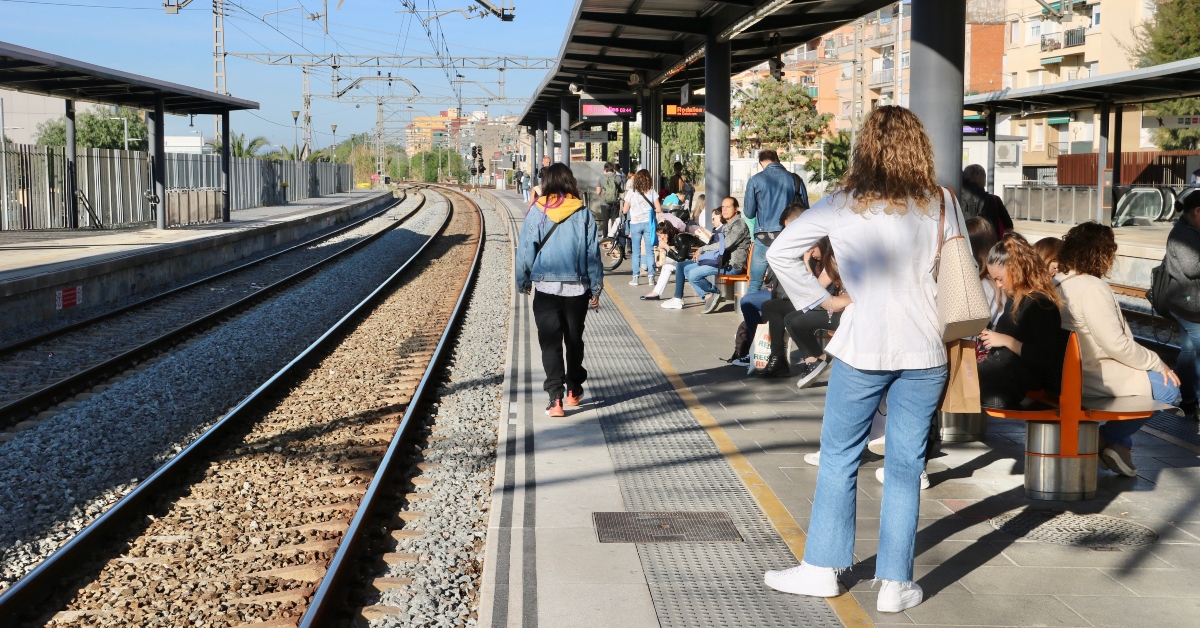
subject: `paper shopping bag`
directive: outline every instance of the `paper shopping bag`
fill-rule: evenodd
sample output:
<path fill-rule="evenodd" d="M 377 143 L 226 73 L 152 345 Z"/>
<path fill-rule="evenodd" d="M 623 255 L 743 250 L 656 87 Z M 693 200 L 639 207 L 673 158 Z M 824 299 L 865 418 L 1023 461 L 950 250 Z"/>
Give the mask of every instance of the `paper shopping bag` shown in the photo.
<path fill-rule="evenodd" d="M 769 328 L 767 324 L 759 324 L 756 329 L 753 341 L 751 347 L 751 359 L 748 368 L 748 375 L 765 369 L 769 360 L 771 353 L 771 337 L 768 330 Z"/>
<path fill-rule="evenodd" d="M 973 340 L 956 340 L 946 344 L 948 357 L 949 375 L 946 394 L 941 408 L 942 412 L 961 413 L 981 413 L 981 398 L 978 367 Z"/>

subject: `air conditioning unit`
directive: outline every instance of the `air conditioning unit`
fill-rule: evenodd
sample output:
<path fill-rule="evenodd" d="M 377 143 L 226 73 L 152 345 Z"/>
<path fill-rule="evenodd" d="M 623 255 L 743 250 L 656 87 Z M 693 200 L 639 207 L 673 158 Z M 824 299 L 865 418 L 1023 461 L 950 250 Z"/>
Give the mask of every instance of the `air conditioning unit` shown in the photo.
<path fill-rule="evenodd" d="M 995 160 L 998 165 L 1015 165 L 1019 163 L 1020 155 L 1020 143 L 1008 142 L 1006 143 L 997 143 L 995 146 Z"/>

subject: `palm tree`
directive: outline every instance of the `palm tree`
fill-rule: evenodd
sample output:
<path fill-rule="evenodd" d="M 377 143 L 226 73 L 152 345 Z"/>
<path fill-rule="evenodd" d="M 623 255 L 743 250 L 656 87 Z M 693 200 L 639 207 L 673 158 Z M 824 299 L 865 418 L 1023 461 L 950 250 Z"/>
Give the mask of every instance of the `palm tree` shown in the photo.
<path fill-rule="evenodd" d="M 244 134 L 233 133 L 231 136 L 232 140 L 230 145 L 232 157 L 259 157 L 258 153 L 263 148 L 270 145 L 269 140 L 262 136 L 257 136 L 247 141 Z M 222 139 L 218 136 L 207 143 L 217 154 L 222 151 Z"/>

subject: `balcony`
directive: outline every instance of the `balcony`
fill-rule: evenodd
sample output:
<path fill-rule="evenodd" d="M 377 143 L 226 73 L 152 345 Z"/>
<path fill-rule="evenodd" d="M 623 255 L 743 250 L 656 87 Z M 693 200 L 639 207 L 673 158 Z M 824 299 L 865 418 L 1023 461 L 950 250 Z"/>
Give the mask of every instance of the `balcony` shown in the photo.
<path fill-rule="evenodd" d="M 871 72 L 869 76 L 868 83 L 868 87 L 875 87 L 894 83 L 895 79 L 895 73 L 893 68 L 888 68 L 882 70 Z"/>
<path fill-rule="evenodd" d="M 1060 33 L 1045 34 L 1041 36 L 1040 43 L 1040 51 L 1043 53 L 1052 53 L 1061 49 L 1085 45 L 1086 39 L 1086 28 L 1080 27 Z"/>

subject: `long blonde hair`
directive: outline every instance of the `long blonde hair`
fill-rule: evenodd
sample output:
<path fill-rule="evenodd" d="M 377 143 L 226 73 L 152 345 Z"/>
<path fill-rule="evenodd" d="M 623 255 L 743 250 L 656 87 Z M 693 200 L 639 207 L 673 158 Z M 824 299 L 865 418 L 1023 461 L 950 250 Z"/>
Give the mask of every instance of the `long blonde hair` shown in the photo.
<path fill-rule="evenodd" d="M 878 211 L 881 206 L 884 213 L 904 213 L 912 200 L 928 214 L 938 211 L 940 203 L 932 202 L 942 194 L 936 182 L 934 159 L 931 143 L 919 119 L 908 109 L 897 106 L 882 106 L 873 110 L 864 121 L 852 151 L 852 160 L 842 180 L 836 184 L 834 191 L 848 195 L 854 200 L 849 209 L 859 214 Z"/>
<path fill-rule="evenodd" d="M 1041 294 L 1055 306 L 1061 308 L 1062 298 L 1055 286 L 1046 265 L 1025 238 L 1014 232 L 1010 232 L 991 248 L 986 259 L 986 264 L 1004 267 L 1007 273 L 1012 302 L 1012 315 L 1015 319 L 1023 299 L 1035 294 Z"/>

